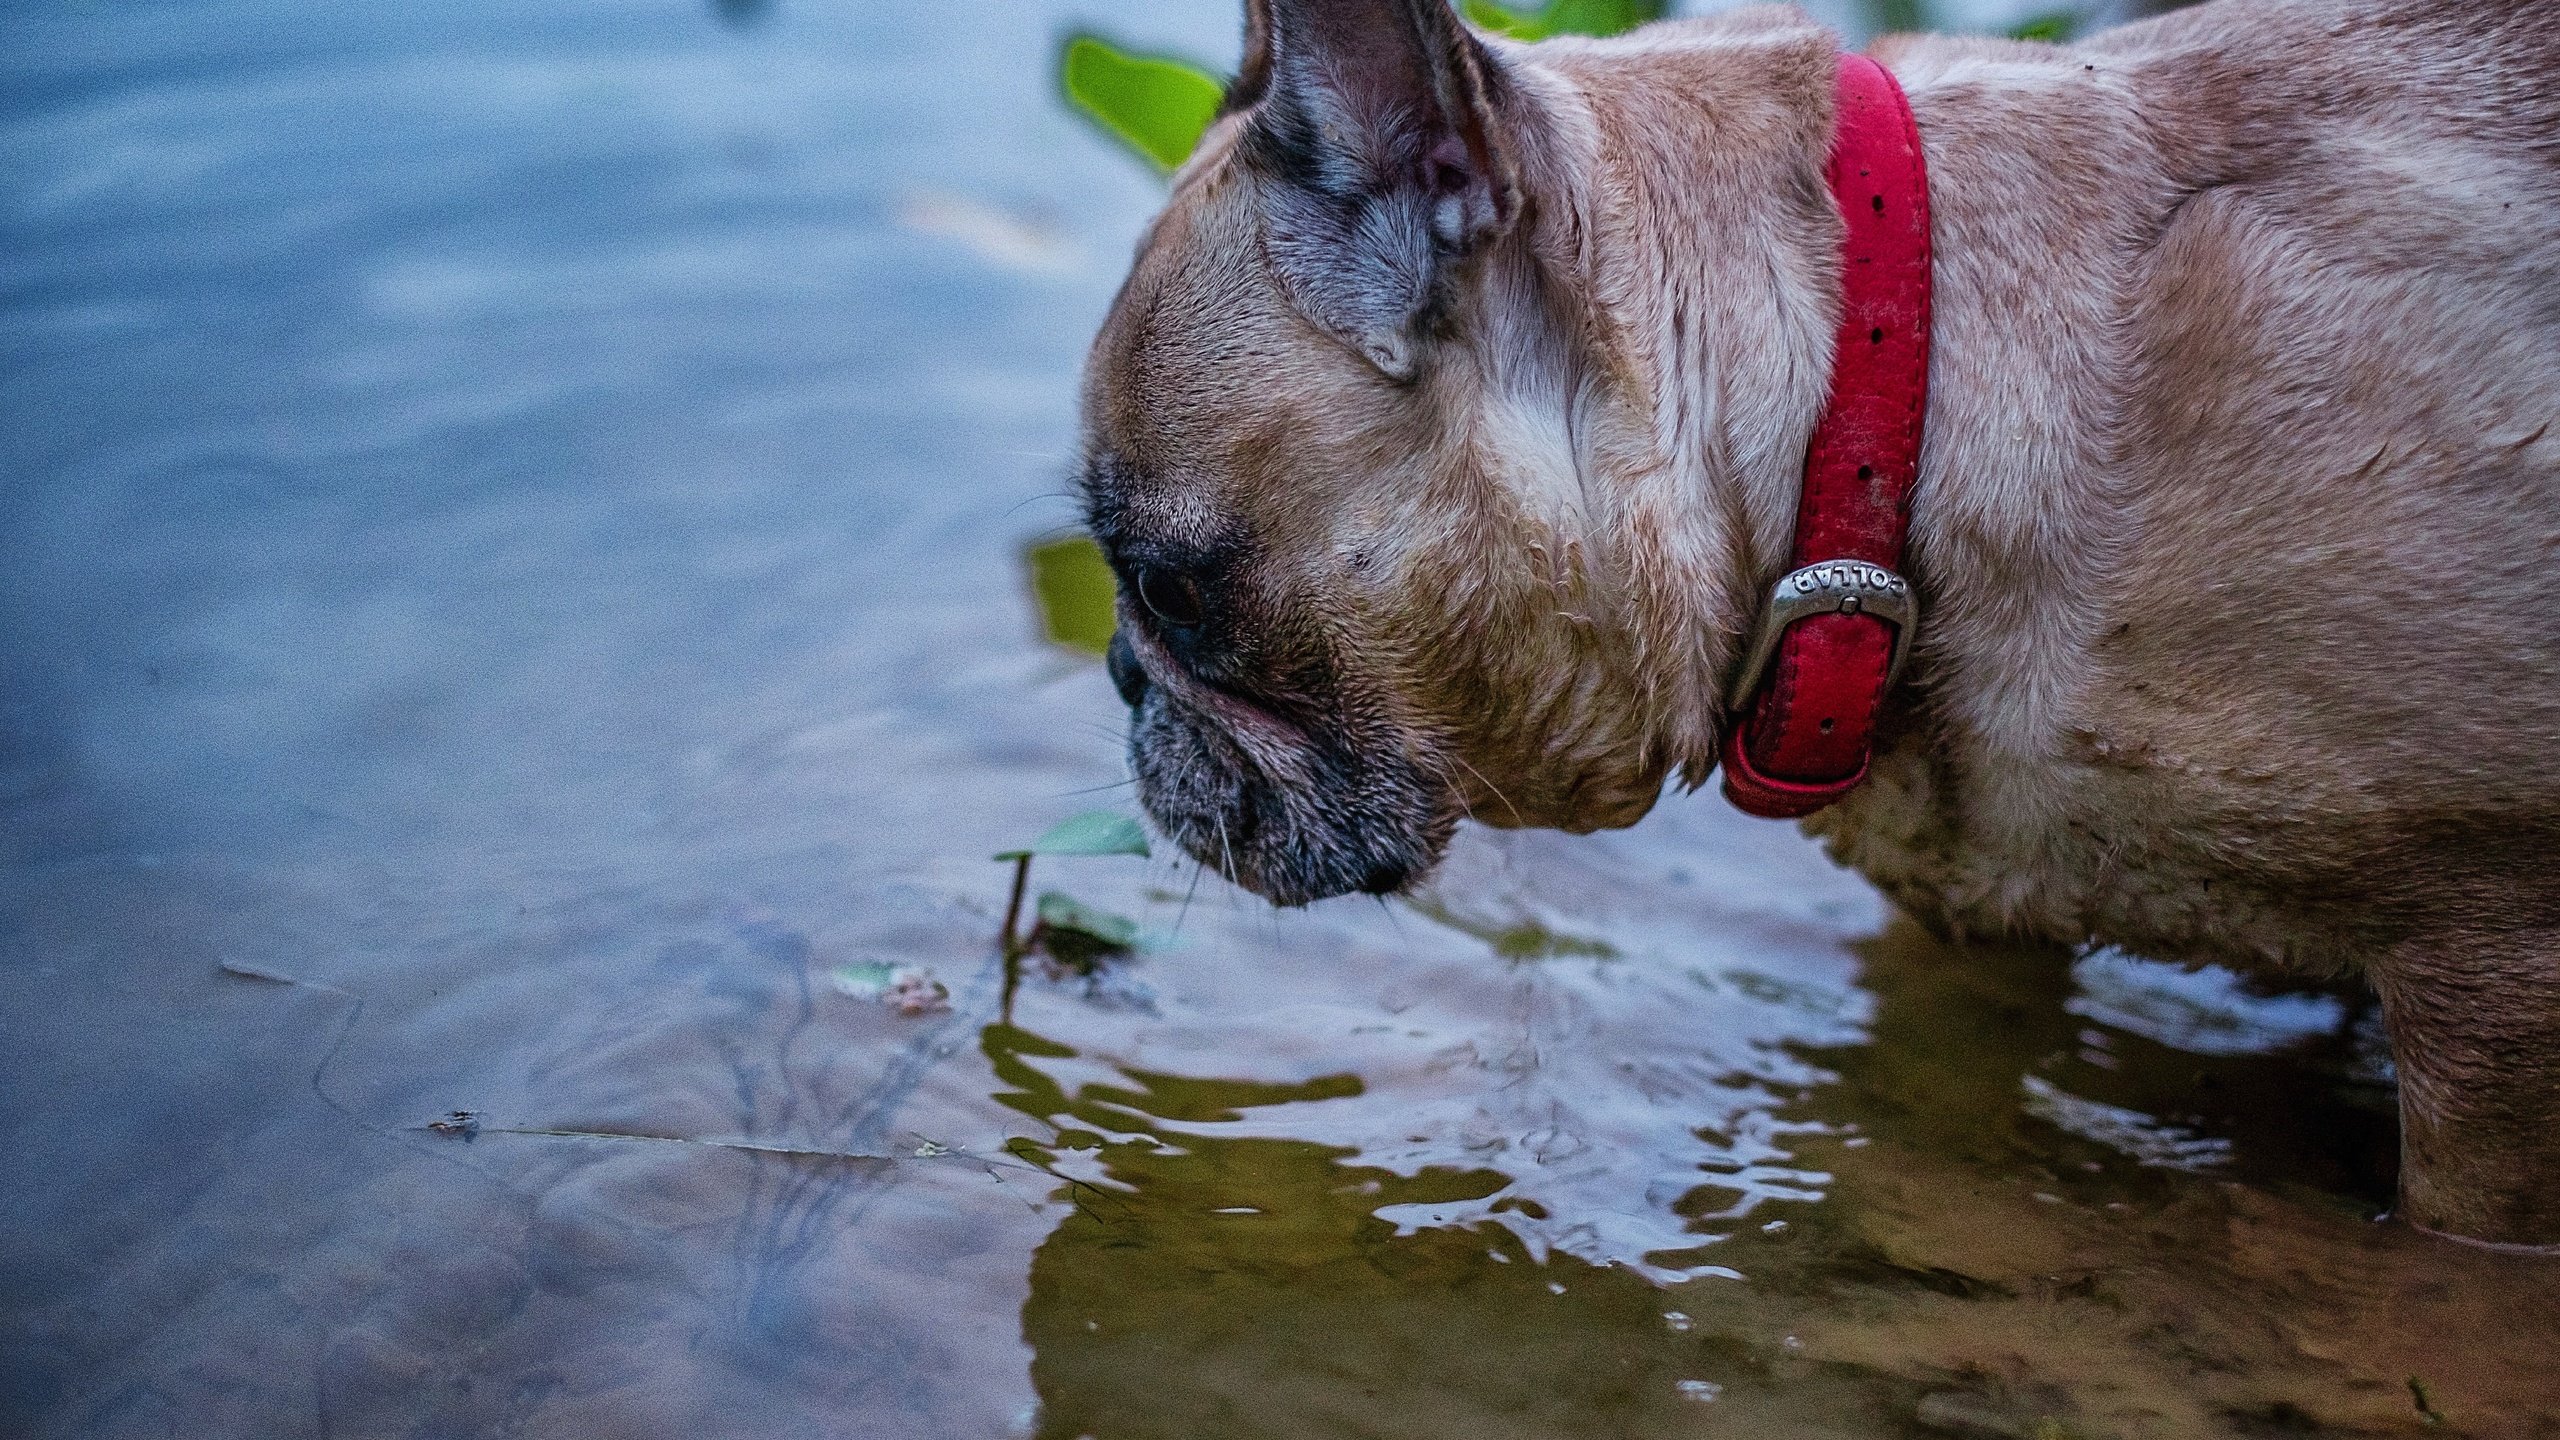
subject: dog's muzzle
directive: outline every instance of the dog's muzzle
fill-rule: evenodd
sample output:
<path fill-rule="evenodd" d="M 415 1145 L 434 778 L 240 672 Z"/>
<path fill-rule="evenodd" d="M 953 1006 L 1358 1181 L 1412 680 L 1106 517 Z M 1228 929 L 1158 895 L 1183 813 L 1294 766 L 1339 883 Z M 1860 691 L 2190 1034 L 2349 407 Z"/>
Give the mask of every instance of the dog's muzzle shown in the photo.
<path fill-rule="evenodd" d="M 1293 905 L 1356 891 L 1383 896 L 1400 890 L 1431 868 L 1454 829 L 1456 804 L 1393 743 L 1364 743 L 1331 727 L 1289 727 L 1294 738 L 1282 750 L 1268 731 L 1250 747 L 1199 704 L 1184 699 L 1185 683 L 1158 684 L 1125 632 L 1116 635 L 1105 656 L 1114 685 L 1131 708 L 1130 757 L 1141 802 L 1160 829 L 1195 859 L 1277 903 Z"/>

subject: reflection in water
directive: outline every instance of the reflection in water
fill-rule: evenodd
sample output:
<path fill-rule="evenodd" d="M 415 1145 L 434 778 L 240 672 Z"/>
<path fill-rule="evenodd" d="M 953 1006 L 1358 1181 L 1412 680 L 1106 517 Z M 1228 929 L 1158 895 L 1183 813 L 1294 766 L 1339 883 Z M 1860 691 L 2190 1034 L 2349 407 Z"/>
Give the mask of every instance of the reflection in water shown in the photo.
<path fill-rule="evenodd" d="M 1876 1005 L 1866 1042 L 1816 1052 L 1838 1077 L 1800 1092 L 1795 1163 L 1827 1167 L 1831 1193 L 1729 1231 L 1716 1275 L 1658 1287 L 1631 1266 L 1536 1250 L 1502 1223 L 1518 1157 L 1401 1171 L 1366 1162 L 1356 1147 L 1274 1136 L 1253 1117 L 1286 1107 L 1300 1132 L 1324 1132 L 1323 1109 L 1378 1098 L 1349 1074 L 1291 1084 L 1185 1077 L 1106 1065 L 1024 1030 L 992 1025 L 980 1037 L 1009 1107 L 1048 1128 L 1013 1149 L 1062 1179 L 1072 1208 L 1036 1255 L 1024 1316 L 1044 1437 L 1651 1435 L 1697 1434 L 1703 1405 L 1740 1435 L 1869 1435 L 1903 1430 L 2029 1436 L 2393 1433 L 2423 1423 L 2409 1377 L 2440 1407 L 2461 1395 L 2456 1433 L 2510 1434 L 2560 1401 L 2560 1381 L 2531 1358 L 2560 1337 L 2560 1319 L 2537 1300 L 2548 1271 L 2368 1224 L 2363 1209 L 2293 1183 L 2310 1176 L 2354 1197 L 2388 1191 L 2389 1099 L 2345 1062 L 2283 1065 L 2086 1029 L 2062 958 L 2044 950 L 1948 949 L 1899 924 L 1863 948 Z M 2156 1165 L 2144 1145 L 2181 1130 L 2153 1112 L 2179 1114 L 2228 1173 L 2284 1177 L 2300 1204 Z M 2531 1317 L 2512 1350 L 2447 1343 L 2448 1334 L 2488 1335 L 2508 1311 Z M 1698 1214 L 1713 1181 L 1680 1195 L 1619 1198 Z M 1401 1227 L 1390 1216 L 1473 1208 L 1476 1220 Z M 2103 1112 L 2126 1134 L 2070 1119 Z"/>
<path fill-rule="evenodd" d="M 2363 1073 L 2342 1013 L 2325 1036 L 2300 1037 L 2284 1056 L 2176 1048 L 2148 1035 L 2087 1022 L 2091 1000 L 2058 955 L 2038 949 L 1969 948 L 1955 952 L 1925 941 L 1906 924 L 1861 947 L 1879 1006 L 1872 1045 L 1826 1057 L 1848 1081 L 1841 1114 L 1879 1134 L 1897 1130 L 1914 1143 L 1985 1161 L 2022 1160 L 2062 1174 L 2144 1157 L 2129 1137 L 2074 1136 L 2055 1117 L 2115 1112 L 2132 1129 L 2160 1138 L 2177 1131 L 2228 1157 L 2225 1175 L 2301 1186 L 2358 1201 L 2368 1215 L 2386 1204 L 2395 1184 L 2396 1116 L 2390 1093 Z"/>
<path fill-rule="evenodd" d="M 2256 994 L 2242 976 L 2210 964 L 2190 970 L 2138 958 L 2111 947 L 2092 950 L 2074 963 L 2073 976 L 2083 992 L 2070 1003 L 2071 1012 L 2185 1051 L 2214 1055 L 2269 1053 L 2336 1034 L 2350 1007 L 2337 996 L 2316 993 Z"/>
<path fill-rule="evenodd" d="M 1085 1083 L 1070 1092 L 1037 1062 L 1074 1059 L 1073 1052 L 1016 1029 L 989 1026 L 981 1040 L 1000 1078 L 1017 1087 L 999 1100 L 1057 1130 L 1048 1144 L 1016 1146 L 1068 1179 L 1074 1208 L 1035 1256 L 1023 1319 L 1041 1404 L 1042 1438 L 1390 1434 L 1398 1437 L 1650 1433 L 1668 1426 L 1693 1394 L 1747 1362 L 1729 1336 L 1675 1330 L 1662 1293 L 1630 1271 L 1556 1255 L 1540 1266 L 1517 1238 L 1497 1227 L 1399 1230 L 1379 1210 L 1481 1199 L 1509 1184 L 1492 1170 L 1428 1169 L 1409 1176 L 1362 1164 L 1341 1147 L 1269 1138 L 1219 1138 L 1213 1129 L 1253 1108 L 1347 1098 L 1360 1090 L 1347 1075 L 1290 1086 L 1130 1073 L 1125 1084 Z"/>
<path fill-rule="evenodd" d="M 2103 1145 L 2142 1164 L 2194 1171 L 2206 1170 L 2225 1164 L 2232 1154 L 2229 1141 L 2202 1135 L 2137 1111 L 2080 1098 L 2033 1074 L 2021 1080 L 2027 1113 L 2062 1130 Z"/>

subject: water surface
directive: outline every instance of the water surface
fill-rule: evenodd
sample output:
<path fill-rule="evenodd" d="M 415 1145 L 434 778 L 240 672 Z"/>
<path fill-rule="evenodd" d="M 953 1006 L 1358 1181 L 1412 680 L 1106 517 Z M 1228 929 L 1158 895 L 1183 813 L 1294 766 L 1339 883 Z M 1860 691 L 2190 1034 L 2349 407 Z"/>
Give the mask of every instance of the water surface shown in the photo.
<path fill-rule="evenodd" d="M 1088 973 L 1033 962 L 1008 1012 L 993 942 L 1006 874 L 985 858 L 1081 808 L 1126 803 L 1118 706 L 1098 663 L 1043 633 L 1026 550 L 1065 531 L 1075 365 L 1158 187 L 1054 103 L 1049 49 L 1077 21 L 1216 60 L 1234 45 L 1228 4 L 1097 5 L 198 0 L 15 7 L 0 25 L 0 1197 L 0 1430 L 33 1436 L 1748 1436 L 2555 1433 L 2558 1271 L 2373 1224 L 2389 1190 L 2390 1101 L 2366 1007 L 2138 960 L 1937 946 L 1784 828 L 1681 797 L 1633 832 L 1584 840 L 1470 833 L 1428 894 L 1281 914 L 1169 860 L 1044 863 L 1040 881 L 1140 920 L 1151 948 Z M 948 1007 L 906 1015 L 840 975 L 922 971 Z"/>

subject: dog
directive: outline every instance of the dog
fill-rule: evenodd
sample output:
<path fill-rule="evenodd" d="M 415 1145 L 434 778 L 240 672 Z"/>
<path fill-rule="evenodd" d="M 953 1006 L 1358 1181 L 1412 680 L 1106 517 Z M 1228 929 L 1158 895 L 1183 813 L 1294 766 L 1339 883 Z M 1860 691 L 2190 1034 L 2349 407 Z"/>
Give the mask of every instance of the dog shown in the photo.
<path fill-rule="evenodd" d="M 2560 1242 L 2560 197 L 2560 6 L 2484 0 L 2220 0 L 2068 44 L 1894 36 L 1870 52 L 1899 80 L 1925 156 L 1934 318 L 1905 570 L 1921 615 L 1861 783 L 1804 825 L 1902 906 L 1943 932 L 2120 944 L 2150 956 L 2367 977 L 2390 1029 L 2402 1113 L 2401 1219 L 2453 1237 L 2533 1247 Z M 1279 903 L 1400 890 L 1428 872 L 1461 820 L 1586 831 L 1637 821 L 1671 783 L 1702 784 L 1737 716 L 1731 685 L 1788 547 L 1835 358 L 1844 220 L 1824 177 L 1841 62 L 1835 37 L 1789 6 L 1662 23 L 1613 39 L 1520 43 L 1473 32 L 1439 0 L 1248 0 L 1246 55 L 1220 116 L 1174 181 L 1092 350 L 1082 395 L 1086 508 L 1123 591 L 1110 672 L 1132 707 L 1131 756 L 1145 808 L 1191 855 Z"/>

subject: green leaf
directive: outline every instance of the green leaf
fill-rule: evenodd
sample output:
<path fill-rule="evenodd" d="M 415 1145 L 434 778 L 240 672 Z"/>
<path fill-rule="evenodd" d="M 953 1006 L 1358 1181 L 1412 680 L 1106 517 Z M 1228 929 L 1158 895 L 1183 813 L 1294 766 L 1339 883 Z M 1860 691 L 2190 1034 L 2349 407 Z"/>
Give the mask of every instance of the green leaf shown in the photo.
<path fill-rule="evenodd" d="M 860 998 L 878 998 L 895 979 L 895 967 L 881 962 L 867 961 L 837 967 L 831 976 L 837 989 L 842 993 Z"/>
<path fill-rule="evenodd" d="M 1106 950 L 1125 951 L 1135 947 L 1140 935 L 1138 924 L 1128 917 L 1087 906 L 1060 892 L 1044 892 L 1038 899 L 1038 914 L 1041 927 L 1050 932 L 1071 932 Z"/>
<path fill-rule="evenodd" d="M 1081 813 L 1057 824 L 1027 847 L 997 853 L 995 860 L 1019 860 L 1033 855 L 1090 856 L 1127 854 L 1144 857 L 1151 853 L 1144 831 L 1134 819 L 1114 811 L 1093 811 Z"/>
<path fill-rule="evenodd" d="M 2013 39 L 2058 43 L 2067 42 L 2078 29 L 2079 17 L 2071 11 L 2063 10 L 2049 13 L 2024 21 L 2011 28 L 2008 33 Z"/>
<path fill-rule="evenodd" d="M 1130 53 L 1094 35 L 1070 36 L 1062 54 L 1061 78 L 1069 102 L 1165 172 L 1170 172 L 1188 156 L 1217 113 L 1225 86 L 1210 72 L 1178 59 Z"/>
<path fill-rule="evenodd" d="M 1463 12 L 1466 19 L 1480 29 L 1522 40 L 1534 40 L 1544 38 L 1538 18 L 1514 11 L 1494 0 L 1464 0 Z"/>
<path fill-rule="evenodd" d="M 1031 545 L 1024 553 L 1046 636 L 1057 643 L 1098 655 L 1106 652 L 1116 625 L 1116 579 L 1095 543 L 1087 536 L 1075 535 Z"/>
<path fill-rule="evenodd" d="M 1668 0 L 1552 0 L 1530 13 L 1496 0 L 1465 0 L 1465 17 L 1479 27 L 1523 40 L 1535 41 L 1562 34 L 1611 36 L 1661 18 L 1669 9 Z"/>

